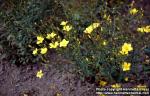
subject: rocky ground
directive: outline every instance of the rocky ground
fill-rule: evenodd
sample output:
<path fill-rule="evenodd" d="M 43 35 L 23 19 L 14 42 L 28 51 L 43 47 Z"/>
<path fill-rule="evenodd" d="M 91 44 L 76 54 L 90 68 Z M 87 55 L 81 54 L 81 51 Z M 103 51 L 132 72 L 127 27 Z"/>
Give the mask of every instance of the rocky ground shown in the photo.
<path fill-rule="evenodd" d="M 74 71 L 73 68 L 74 65 L 72 64 L 68 64 L 70 63 L 63 59 L 62 59 L 59 57 L 55 56 L 55 58 L 50 58 L 54 60 L 49 64 L 40 66 L 38 64 L 33 65 L 29 65 L 25 66 L 17 67 L 15 65 L 9 64 L 9 63 L 5 61 L 1 61 L 0 66 L 0 96 L 95 96 L 95 86 L 94 84 L 90 84 L 86 82 L 82 82 Z M 42 69 L 44 74 L 44 76 L 40 79 L 36 77 L 36 72 L 41 69 Z M 62 95 L 57 95 L 60 94 Z"/>

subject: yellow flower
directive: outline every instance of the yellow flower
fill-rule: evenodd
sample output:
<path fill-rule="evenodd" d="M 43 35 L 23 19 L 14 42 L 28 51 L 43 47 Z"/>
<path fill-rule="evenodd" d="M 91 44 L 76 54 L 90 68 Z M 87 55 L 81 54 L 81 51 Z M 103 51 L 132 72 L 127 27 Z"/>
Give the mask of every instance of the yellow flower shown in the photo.
<path fill-rule="evenodd" d="M 137 31 L 143 33 L 144 31 L 144 29 L 142 28 L 137 28 Z"/>
<path fill-rule="evenodd" d="M 99 84 L 100 86 L 104 86 L 108 83 L 105 81 L 104 81 L 100 80 Z"/>
<path fill-rule="evenodd" d="M 147 25 L 144 29 L 144 30 L 146 33 L 150 32 L 150 24 L 148 27 Z"/>
<path fill-rule="evenodd" d="M 37 55 L 37 53 L 38 49 L 36 49 L 38 48 L 34 49 L 32 53 L 33 55 Z"/>
<path fill-rule="evenodd" d="M 100 26 L 100 23 L 94 23 L 92 24 L 85 29 L 84 32 L 85 33 L 91 34 L 91 32 L 95 29 Z"/>
<path fill-rule="evenodd" d="M 104 40 L 102 44 L 105 46 L 106 44 L 107 46 L 107 42 Z"/>
<path fill-rule="evenodd" d="M 41 52 L 39 53 L 43 54 L 46 54 L 48 49 L 45 47 L 46 48 L 41 48 Z"/>
<path fill-rule="evenodd" d="M 147 25 L 147 26 L 139 28 L 137 28 L 138 33 L 139 32 L 143 32 L 147 33 L 150 32 L 150 25 Z"/>
<path fill-rule="evenodd" d="M 117 83 L 110 86 L 113 88 L 120 88 L 121 86 L 121 85 Z"/>
<path fill-rule="evenodd" d="M 39 70 L 36 75 L 36 77 L 41 78 L 43 77 L 43 73 L 42 70 Z"/>
<path fill-rule="evenodd" d="M 129 43 L 124 43 L 124 45 L 123 45 L 121 50 L 120 53 L 124 55 L 124 54 L 127 55 L 129 51 L 132 51 L 133 49 L 131 44 Z"/>
<path fill-rule="evenodd" d="M 67 21 L 62 21 L 60 25 L 66 26 L 65 25 L 69 22 Z"/>
<path fill-rule="evenodd" d="M 66 47 L 68 44 L 70 42 L 64 39 L 60 42 L 60 47 Z"/>
<path fill-rule="evenodd" d="M 35 44 L 39 44 L 43 42 L 44 38 L 41 36 L 37 36 L 37 43 Z"/>
<path fill-rule="evenodd" d="M 55 37 L 56 35 L 53 31 L 51 34 L 47 34 L 46 38 L 49 39 L 51 39 Z"/>
<path fill-rule="evenodd" d="M 58 42 L 54 42 L 56 43 L 51 43 L 49 44 L 50 48 L 57 48 L 59 44 Z"/>
<path fill-rule="evenodd" d="M 127 81 L 130 79 L 127 77 L 126 76 L 124 80 Z"/>
<path fill-rule="evenodd" d="M 123 62 L 122 67 L 123 71 L 126 71 L 130 70 L 131 64 L 132 63 Z"/>
<path fill-rule="evenodd" d="M 72 29 L 72 26 L 68 25 L 64 26 L 63 25 L 63 30 L 68 32 L 69 31 Z"/>
<path fill-rule="evenodd" d="M 139 11 L 135 8 L 132 9 L 128 12 L 132 15 L 134 15 Z"/>

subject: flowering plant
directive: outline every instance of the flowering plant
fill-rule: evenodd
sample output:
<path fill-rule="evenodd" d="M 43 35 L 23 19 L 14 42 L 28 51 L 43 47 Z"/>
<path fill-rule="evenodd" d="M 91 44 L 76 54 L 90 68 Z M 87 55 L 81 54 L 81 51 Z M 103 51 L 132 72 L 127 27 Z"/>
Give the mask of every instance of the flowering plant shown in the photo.
<path fill-rule="evenodd" d="M 150 53 L 149 48 L 144 48 L 149 44 L 150 38 L 150 25 L 144 22 L 142 22 L 145 14 L 141 8 L 136 8 L 134 1 L 132 2 L 123 1 L 115 0 L 116 4 L 112 3 L 102 0 L 91 0 L 92 3 L 86 4 L 89 6 L 84 6 L 85 2 L 81 3 L 80 7 L 76 7 L 75 5 L 76 0 L 72 1 L 68 1 L 68 5 L 62 1 L 55 0 L 55 3 L 50 0 L 45 0 L 47 1 L 41 3 L 41 0 L 33 1 L 35 0 L 27 0 L 27 2 L 16 5 L 17 6 L 13 8 L 21 8 L 20 4 L 24 7 L 19 11 L 16 9 L 9 13 L 3 11 L 4 16 L 2 16 L 7 25 L 7 33 L 6 35 L 0 35 L 5 38 L 8 44 L 1 43 L 4 46 L 8 46 L 4 48 L 16 49 L 15 52 L 10 52 L 16 55 L 10 55 L 18 61 L 26 64 L 27 61 L 31 61 L 38 62 L 39 58 L 42 62 L 46 62 L 48 60 L 44 58 L 46 58 L 50 50 L 54 50 L 58 53 L 75 63 L 77 66 L 77 73 L 79 73 L 82 79 L 88 78 L 89 81 L 99 82 L 100 79 L 102 87 L 108 83 L 105 81 L 113 82 L 117 82 L 126 81 L 130 80 L 132 75 L 136 74 L 137 78 L 141 76 L 139 74 L 141 71 L 137 70 L 139 65 L 142 66 L 142 71 L 148 71 L 150 68 L 146 65 L 148 61 L 143 60 L 144 51 L 148 54 Z M 53 7 L 60 5 L 62 6 L 62 10 L 58 12 L 50 9 L 58 9 Z M 40 70 L 37 77 L 42 78 L 43 74 L 42 70 Z M 111 87 L 119 87 L 121 86 L 117 83 Z M 55 4 L 52 8 L 47 4 Z M 57 13 L 57 15 L 52 14 Z M 9 34 L 8 38 L 7 34 Z"/>

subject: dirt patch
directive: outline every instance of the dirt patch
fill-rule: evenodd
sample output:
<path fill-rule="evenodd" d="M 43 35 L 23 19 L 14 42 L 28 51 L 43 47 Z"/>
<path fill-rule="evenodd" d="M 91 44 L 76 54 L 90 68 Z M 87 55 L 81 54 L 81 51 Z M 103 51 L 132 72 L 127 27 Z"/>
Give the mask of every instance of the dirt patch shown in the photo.
<path fill-rule="evenodd" d="M 33 65 L 29 65 L 20 67 L 19 68 L 14 65 L 10 64 L 7 62 L 1 62 L 0 65 L 0 96 L 56 96 L 57 93 L 62 94 L 61 96 L 95 96 L 95 85 L 85 82 L 81 81 L 77 75 L 73 70 L 73 64 L 66 64 L 70 62 L 68 62 L 59 58 L 56 55 L 55 58 L 51 58 L 56 62 L 51 62 L 51 63 L 45 66 L 45 65 L 40 66 L 37 64 Z M 44 73 L 44 74 L 43 78 L 40 79 L 36 77 L 36 72 L 41 69 L 42 69 Z"/>

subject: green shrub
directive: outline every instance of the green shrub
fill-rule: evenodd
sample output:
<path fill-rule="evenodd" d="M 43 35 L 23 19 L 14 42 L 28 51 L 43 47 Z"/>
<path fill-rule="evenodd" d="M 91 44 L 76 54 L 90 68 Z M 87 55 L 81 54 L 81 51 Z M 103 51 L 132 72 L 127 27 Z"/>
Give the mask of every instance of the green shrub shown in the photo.
<path fill-rule="evenodd" d="M 36 39 L 35 35 L 45 33 L 44 31 L 46 30 L 45 27 L 49 22 L 46 20 L 53 20 L 53 17 L 58 18 L 63 15 L 63 9 L 60 7 L 56 7 L 58 6 L 57 2 L 55 2 L 52 0 L 43 0 L 45 1 L 37 0 L 25 0 L 27 1 L 19 0 L 7 0 L 3 2 L 4 4 L 3 8 L 1 8 L 1 20 L 3 23 L 6 31 L 0 34 L 1 38 L 0 43 L 2 47 L 5 51 L 2 57 L 9 57 L 10 61 L 18 65 L 32 63 L 37 61 L 41 58 L 40 57 L 36 57 L 31 54 L 32 52 L 31 48 L 34 43 L 33 41 L 37 40 Z M 48 28 L 47 31 L 49 31 Z"/>
<path fill-rule="evenodd" d="M 80 75 L 81 76 L 92 79 L 96 82 L 103 78 L 108 81 L 113 82 L 120 82 L 124 81 L 124 78 L 129 76 L 132 72 L 138 76 L 139 72 L 135 71 L 140 63 L 141 64 L 140 58 L 141 54 L 139 50 L 144 46 L 144 43 L 148 43 L 146 39 L 150 39 L 149 37 L 144 39 L 144 42 L 141 37 L 148 33 L 144 33 L 137 32 L 143 30 L 149 31 L 149 26 L 142 28 L 138 30 L 142 23 L 143 14 L 143 10 L 140 9 L 128 4 L 130 2 L 119 2 L 111 6 L 106 2 L 100 3 L 95 1 L 91 3 L 86 3 L 86 7 L 84 2 L 81 3 L 80 8 L 76 3 L 76 1 L 71 1 L 67 3 L 63 2 L 59 2 L 63 7 L 67 19 L 62 20 L 58 20 L 60 25 L 56 25 L 56 29 L 52 28 L 52 31 L 48 34 L 56 34 L 56 36 L 49 38 L 48 42 L 46 37 L 49 35 L 41 34 L 41 35 L 44 40 L 38 45 L 45 49 L 44 54 L 46 54 L 48 49 L 55 49 L 56 51 L 77 64 Z M 35 55 L 39 55 L 43 54 L 42 49 L 34 47 Z M 65 39 L 64 46 L 60 46 Z"/>
<path fill-rule="evenodd" d="M 68 10 L 68 20 L 71 24 L 73 26 L 72 30 L 68 32 L 64 32 L 65 36 L 69 41 L 69 45 L 68 46 L 64 51 L 64 55 L 74 61 L 78 64 L 79 70 L 80 75 L 83 75 L 83 77 L 91 78 L 95 77 L 94 78 L 96 82 L 103 78 L 108 81 L 112 82 L 115 81 L 119 82 L 124 81 L 124 78 L 130 74 L 127 73 L 131 73 L 140 74 L 136 71 L 135 71 L 138 66 L 141 62 L 137 60 L 140 59 L 140 52 L 141 46 L 144 46 L 144 42 L 148 44 L 146 37 L 144 41 L 141 37 L 145 35 L 145 33 L 138 33 L 137 30 L 138 26 L 140 26 L 143 16 L 142 10 L 134 8 L 134 6 L 130 6 L 128 3 L 130 2 L 119 2 L 115 4 L 113 2 L 111 6 L 106 2 L 101 2 L 101 0 L 99 0 L 98 3 L 92 2 L 94 3 L 87 4 L 86 7 L 83 1 L 83 6 L 79 7 L 81 8 L 71 7 L 72 9 L 73 10 Z M 100 23 L 100 26 L 88 34 L 88 32 L 84 32 L 88 26 L 92 26 L 93 23 Z M 128 54 L 122 55 L 120 51 L 122 46 L 127 43 L 130 46 Z M 128 65 L 132 64 L 132 68 L 135 70 L 124 72 L 122 66 L 123 64 Z M 75 6 L 73 1 L 72 6 Z M 69 8 L 64 8 L 67 9 L 71 9 Z M 147 39 L 150 39 L 148 36 Z M 69 14 L 70 11 L 71 14 Z"/>

